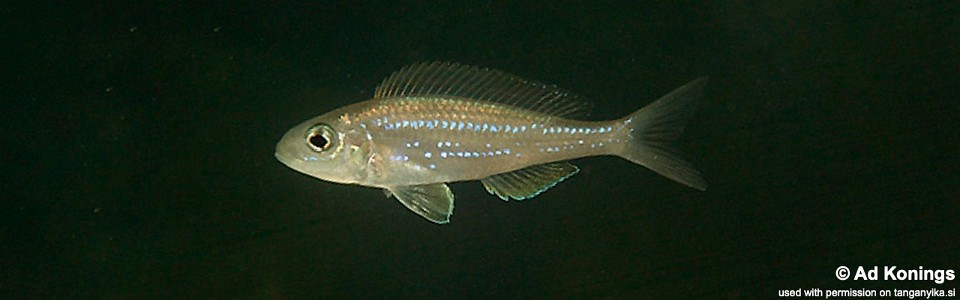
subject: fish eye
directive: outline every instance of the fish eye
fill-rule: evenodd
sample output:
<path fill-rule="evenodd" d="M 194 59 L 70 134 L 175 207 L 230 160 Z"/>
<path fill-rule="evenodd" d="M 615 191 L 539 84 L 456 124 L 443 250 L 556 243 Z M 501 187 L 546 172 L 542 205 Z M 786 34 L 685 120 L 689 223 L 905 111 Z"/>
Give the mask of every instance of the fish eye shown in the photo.
<path fill-rule="evenodd" d="M 322 153 L 330 149 L 335 144 L 337 135 L 333 128 L 326 124 L 318 123 L 307 130 L 305 141 L 306 143 L 313 151 Z"/>
<path fill-rule="evenodd" d="M 329 144 L 329 142 L 326 137 L 320 134 L 313 134 L 315 135 L 312 135 L 308 138 L 308 142 L 315 148 L 321 149 L 325 149 Z"/>

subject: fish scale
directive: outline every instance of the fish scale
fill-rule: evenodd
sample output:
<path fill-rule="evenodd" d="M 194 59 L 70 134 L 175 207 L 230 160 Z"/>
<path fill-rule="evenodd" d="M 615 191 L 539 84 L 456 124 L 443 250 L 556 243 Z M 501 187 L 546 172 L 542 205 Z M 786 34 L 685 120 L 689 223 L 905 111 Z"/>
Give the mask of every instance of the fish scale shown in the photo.
<path fill-rule="evenodd" d="M 382 177 L 384 183 L 409 185 L 431 183 L 440 180 L 445 182 L 475 180 L 525 166 L 589 156 L 610 154 L 623 141 L 619 138 L 622 121 L 594 122 L 562 119 L 508 106 L 464 100 L 420 97 L 403 99 L 388 99 L 378 103 L 370 103 L 370 107 L 354 114 L 350 119 L 363 123 L 376 142 L 378 155 L 389 159 L 382 167 L 392 171 Z M 415 143 L 421 146 L 410 147 Z"/>

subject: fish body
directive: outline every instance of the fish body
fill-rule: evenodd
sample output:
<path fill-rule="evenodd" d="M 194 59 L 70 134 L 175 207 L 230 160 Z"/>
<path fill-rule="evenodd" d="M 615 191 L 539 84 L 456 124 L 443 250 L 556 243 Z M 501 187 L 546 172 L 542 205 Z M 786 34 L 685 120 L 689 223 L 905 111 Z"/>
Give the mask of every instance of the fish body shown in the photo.
<path fill-rule="evenodd" d="M 679 157 L 673 147 L 706 83 L 706 78 L 698 79 L 678 89 L 643 109 L 619 119 L 606 121 L 581 121 L 591 105 L 564 90 L 497 71 L 449 63 L 425 63 L 406 67 L 387 78 L 377 89 L 373 99 L 346 106 L 306 121 L 288 131 L 278 144 L 275 155 L 279 161 L 298 171 L 326 181 L 382 188 L 414 212 L 436 223 L 447 223 L 453 211 L 453 194 L 445 184 L 450 182 L 480 180 L 488 191 L 504 200 L 523 200 L 537 195 L 578 172 L 578 168 L 566 161 L 576 158 L 603 155 L 615 155 L 645 166 L 671 179 L 704 191 L 706 184 L 694 168 Z"/>

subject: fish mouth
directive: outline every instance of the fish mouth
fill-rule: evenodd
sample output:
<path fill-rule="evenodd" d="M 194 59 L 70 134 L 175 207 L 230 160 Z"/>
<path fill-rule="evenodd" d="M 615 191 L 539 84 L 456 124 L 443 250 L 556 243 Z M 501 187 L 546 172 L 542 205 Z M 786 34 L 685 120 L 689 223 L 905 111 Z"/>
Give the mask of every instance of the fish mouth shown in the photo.
<path fill-rule="evenodd" d="M 293 168 L 293 167 L 292 163 L 296 160 L 292 158 L 284 155 L 279 152 L 275 152 L 274 155 L 277 160 L 286 166 L 289 167 Z"/>

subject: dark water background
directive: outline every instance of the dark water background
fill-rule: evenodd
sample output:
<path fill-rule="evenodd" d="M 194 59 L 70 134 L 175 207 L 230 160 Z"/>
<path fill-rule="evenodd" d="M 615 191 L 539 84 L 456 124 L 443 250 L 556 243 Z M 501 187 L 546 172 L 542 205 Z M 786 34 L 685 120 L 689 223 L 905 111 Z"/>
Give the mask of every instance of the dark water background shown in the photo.
<path fill-rule="evenodd" d="M 458 1 L 430 5 L 234 3 L 162 4 L 28 4 L 24 1 L 0 6 L 4 151 L 0 295 L 4 298 L 569 298 L 775 298 L 780 288 L 952 288 L 959 283 L 838 281 L 833 275 L 837 266 L 892 266 L 960 271 L 960 136 L 958 89 L 960 65 L 960 6 L 957 1 L 713 1 L 600 4 L 590 1 L 466 5 Z M 682 145 L 687 157 L 704 173 L 711 189 L 698 193 L 615 157 L 577 160 L 583 172 L 531 201 L 503 203 L 474 182 L 452 184 L 458 202 L 451 225 L 429 224 L 377 190 L 320 182 L 294 172 L 273 160 L 273 146 L 285 130 L 309 117 L 369 97 L 380 80 L 405 64 L 437 59 L 496 68 L 559 85 L 595 100 L 595 118 L 617 118 L 702 75 L 712 76 L 699 112 L 691 121 Z"/>

